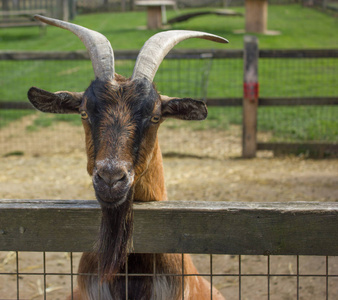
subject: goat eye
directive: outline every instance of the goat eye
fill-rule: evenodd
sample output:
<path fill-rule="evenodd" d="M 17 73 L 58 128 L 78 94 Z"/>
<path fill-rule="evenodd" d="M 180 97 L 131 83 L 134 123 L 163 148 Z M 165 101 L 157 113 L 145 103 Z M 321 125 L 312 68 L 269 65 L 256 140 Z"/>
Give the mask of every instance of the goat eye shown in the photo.
<path fill-rule="evenodd" d="M 152 116 L 151 118 L 151 122 L 156 123 L 158 123 L 160 120 L 160 116 Z"/>
<path fill-rule="evenodd" d="M 84 111 L 81 111 L 80 114 L 82 119 L 87 119 L 88 118 L 88 114 Z"/>

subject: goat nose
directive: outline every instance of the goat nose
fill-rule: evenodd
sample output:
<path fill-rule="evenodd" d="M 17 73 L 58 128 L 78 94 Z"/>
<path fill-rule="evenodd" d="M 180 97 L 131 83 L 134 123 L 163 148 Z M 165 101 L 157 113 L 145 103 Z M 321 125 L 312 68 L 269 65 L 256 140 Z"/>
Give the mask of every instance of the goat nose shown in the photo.
<path fill-rule="evenodd" d="M 102 170 L 98 170 L 97 175 L 100 178 L 109 186 L 113 186 L 118 182 L 120 182 L 126 179 L 127 175 L 125 171 L 121 169 L 117 170 L 110 170 L 100 169 Z"/>

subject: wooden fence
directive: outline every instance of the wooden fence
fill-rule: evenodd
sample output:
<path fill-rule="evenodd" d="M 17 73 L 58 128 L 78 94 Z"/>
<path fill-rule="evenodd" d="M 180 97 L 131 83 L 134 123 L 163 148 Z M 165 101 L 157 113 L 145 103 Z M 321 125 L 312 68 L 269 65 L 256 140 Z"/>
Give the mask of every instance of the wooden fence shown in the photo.
<path fill-rule="evenodd" d="M 272 150 L 276 153 L 291 152 L 296 153 L 301 150 L 307 150 L 316 153 L 316 156 L 323 157 L 325 153 L 338 153 L 338 144 L 328 143 L 257 143 L 257 114 L 259 106 L 275 106 L 314 105 L 338 105 L 338 97 L 307 97 L 302 98 L 298 97 L 294 98 L 261 98 L 259 94 L 259 88 L 258 67 L 260 58 L 295 58 L 299 59 L 310 58 L 338 58 L 338 50 L 259 50 L 258 43 L 258 39 L 252 36 L 246 36 L 244 40 L 244 62 L 243 107 L 243 142 L 242 153 L 243 157 L 248 158 L 255 157 L 257 150 Z"/>
<path fill-rule="evenodd" d="M 134 232 L 133 239 L 134 251 L 140 253 L 201 253 L 255 255 L 338 255 L 338 203 L 297 202 L 291 203 L 245 203 L 190 201 L 165 201 L 161 202 L 134 203 Z M 0 200 L 0 251 L 68 251 L 79 252 L 91 250 L 96 239 L 100 222 L 100 208 L 97 201 L 71 200 L 64 201 L 46 200 Z"/>
<path fill-rule="evenodd" d="M 28 16 L 33 22 L 32 16 L 35 14 L 41 14 L 45 15 L 59 19 L 66 20 L 73 19 L 76 13 L 75 0 L 16 0 L 0 0 L 0 8 L 1 12 L 0 19 L 0 23 L 4 28 L 6 24 L 11 27 L 16 24 L 20 25 L 20 23 L 27 24 Z M 22 19 L 26 22 L 22 22 L 21 18 Z"/>
<path fill-rule="evenodd" d="M 300 299 L 305 295 L 316 297 L 320 295 L 321 299 L 334 299 L 338 294 L 336 282 L 338 277 L 337 261 L 334 256 L 338 255 L 338 203 L 301 202 L 287 203 L 249 203 L 186 201 L 165 201 L 161 202 L 134 203 L 134 217 L 133 252 L 140 253 L 158 253 L 182 253 L 182 266 L 184 262 L 184 253 L 190 253 L 199 257 L 209 258 L 209 265 L 201 266 L 203 270 L 200 274 L 157 274 L 156 272 L 149 274 L 136 274 L 122 273 L 117 276 L 124 276 L 126 281 L 134 276 L 182 276 L 203 276 L 209 279 L 211 284 L 221 283 L 223 295 L 232 299 L 247 299 L 247 295 L 251 295 L 249 299 L 269 299 L 281 294 Z M 77 273 L 74 259 L 78 258 L 78 252 L 91 251 L 97 239 L 101 215 L 98 201 L 70 200 L 0 200 L 0 251 L 9 252 L 2 261 L 14 259 L 14 270 L 4 263 L 0 269 L 0 277 L 6 284 L 0 288 L 1 295 L 8 298 L 5 286 L 10 284 L 12 299 L 27 299 L 29 283 L 33 286 L 38 282 L 38 293 L 33 295 L 42 299 L 50 299 L 54 291 L 63 295 L 73 295 Z M 41 270 L 34 270 L 35 266 L 22 267 L 24 254 L 33 255 L 31 251 L 42 254 Z M 56 252 L 69 252 L 69 259 L 61 262 L 62 270 L 50 269 L 50 255 L 59 256 Z M 286 255 L 289 267 L 295 265 L 287 274 L 271 265 Z M 244 270 L 248 261 L 258 259 L 266 265 L 266 270 L 255 269 L 250 272 Z M 220 269 L 212 264 L 219 264 L 226 257 L 233 257 L 232 262 L 238 265 L 233 269 Z M 324 269 L 321 273 L 314 271 L 310 273 L 304 272 L 303 267 L 312 263 Z M 260 282 L 259 292 L 252 297 L 253 288 L 248 282 Z M 60 287 L 59 278 L 69 278 L 69 286 Z M 282 290 L 276 292 L 277 278 Z M 310 295 L 304 291 L 311 287 Z M 309 277 L 312 281 L 306 282 Z"/>
<path fill-rule="evenodd" d="M 211 58 L 215 60 L 220 59 L 244 59 L 243 82 L 243 97 L 223 98 L 215 98 L 207 99 L 208 106 L 243 106 L 243 147 L 242 151 L 243 157 L 255 157 L 258 150 L 289 151 L 303 150 L 316 151 L 319 155 L 327 152 L 336 155 L 338 152 L 338 145 L 335 143 L 324 143 L 318 142 L 310 143 L 306 142 L 294 143 L 262 143 L 257 141 L 257 113 L 259 107 L 270 106 L 321 105 L 338 105 L 338 96 L 326 97 L 328 96 L 318 97 L 260 97 L 259 92 L 258 66 L 260 59 L 305 59 L 328 58 L 338 59 L 338 49 L 314 50 L 259 50 L 256 39 L 248 38 L 246 41 L 244 50 L 222 50 L 218 49 L 208 50 L 209 49 L 200 50 L 174 49 L 167 55 L 166 59 L 192 59 Z M 13 61 L 38 60 L 89 60 L 88 54 L 84 51 L 62 52 L 27 52 L 0 51 L 0 60 Z M 30 103 L 12 102 L 6 101 L 3 98 L 0 104 L 0 109 L 31 109 Z M 126 50 L 115 51 L 115 56 L 116 60 L 135 60 L 138 54 L 137 50 L 126 51 Z"/>

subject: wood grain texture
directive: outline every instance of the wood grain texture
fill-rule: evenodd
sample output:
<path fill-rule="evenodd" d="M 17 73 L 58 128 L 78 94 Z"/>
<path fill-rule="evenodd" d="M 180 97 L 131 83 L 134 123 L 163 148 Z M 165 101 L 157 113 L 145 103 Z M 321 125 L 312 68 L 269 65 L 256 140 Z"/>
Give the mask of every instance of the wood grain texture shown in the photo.
<path fill-rule="evenodd" d="M 221 202 L 187 201 L 165 201 L 163 202 L 134 203 L 134 214 L 135 218 L 133 242 L 135 252 L 144 253 L 184 253 L 245 254 L 265 255 L 269 254 L 284 255 L 338 255 L 338 203 L 316 203 L 312 202 L 280 203 L 243 203 Z M 0 200 L 0 251 L 72 251 L 79 252 L 91 250 L 96 240 L 100 221 L 100 208 L 96 201 L 73 200 L 65 201 L 43 200 Z"/>

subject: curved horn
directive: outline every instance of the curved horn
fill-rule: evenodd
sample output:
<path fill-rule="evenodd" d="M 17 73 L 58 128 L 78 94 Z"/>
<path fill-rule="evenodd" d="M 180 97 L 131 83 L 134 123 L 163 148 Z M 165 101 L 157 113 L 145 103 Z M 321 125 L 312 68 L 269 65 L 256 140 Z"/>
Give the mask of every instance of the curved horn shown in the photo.
<path fill-rule="evenodd" d="M 103 80 L 114 80 L 114 56 L 112 48 L 110 42 L 106 38 L 106 37 L 99 33 L 78 25 L 63 21 L 59 20 L 38 15 L 35 15 L 34 18 L 42 22 L 71 31 L 73 33 L 78 36 L 85 46 L 89 54 L 90 59 L 91 59 L 95 75 L 98 79 Z"/>
<path fill-rule="evenodd" d="M 198 38 L 205 39 L 221 43 L 229 43 L 226 39 L 215 35 L 203 32 L 182 30 L 172 30 L 158 33 L 149 38 L 144 45 L 140 51 L 137 58 L 131 80 L 145 78 L 152 82 L 159 67 L 162 61 L 169 51 L 177 44 L 182 41 L 186 39 L 193 38 Z"/>

